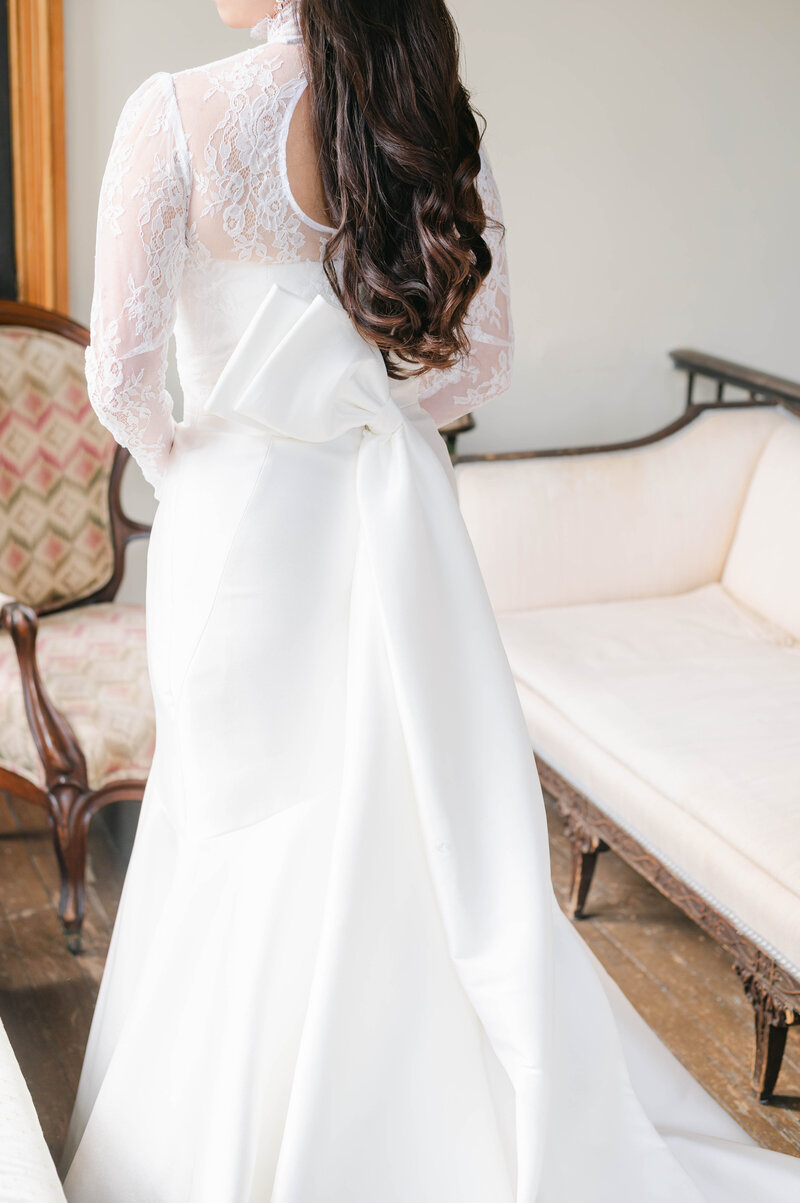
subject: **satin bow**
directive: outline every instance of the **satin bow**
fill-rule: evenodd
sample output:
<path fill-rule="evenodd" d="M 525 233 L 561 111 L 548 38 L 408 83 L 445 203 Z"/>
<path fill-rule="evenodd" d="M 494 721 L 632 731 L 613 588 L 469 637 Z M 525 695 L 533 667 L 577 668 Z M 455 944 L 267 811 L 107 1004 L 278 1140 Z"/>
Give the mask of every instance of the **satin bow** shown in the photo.
<path fill-rule="evenodd" d="M 272 285 L 243 335 L 201 411 L 223 419 L 255 425 L 279 435 L 309 442 L 326 442 L 360 425 L 376 434 L 390 435 L 404 423 L 401 408 L 416 402 L 416 380 L 398 382 L 401 405 L 396 402 L 380 351 L 360 335 L 345 311 L 318 293 L 310 301 L 276 284 Z"/>

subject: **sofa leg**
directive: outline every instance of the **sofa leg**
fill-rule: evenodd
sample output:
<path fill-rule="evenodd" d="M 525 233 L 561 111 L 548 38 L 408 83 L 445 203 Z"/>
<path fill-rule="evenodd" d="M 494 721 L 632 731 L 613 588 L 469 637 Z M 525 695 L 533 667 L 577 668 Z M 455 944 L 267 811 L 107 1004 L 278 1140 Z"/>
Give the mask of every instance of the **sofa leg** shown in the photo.
<path fill-rule="evenodd" d="M 583 918 L 585 905 L 594 874 L 598 853 L 608 850 L 608 845 L 585 828 L 575 817 L 570 815 L 566 820 L 566 832 L 570 842 L 571 858 L 571 879 L 568 912 L 573 919 Z"/>
<path fill-rule="evenodd" d="M 753 1076 L 753 1088 L 760 1102 L 769 1102 L 774 1091 L 784 1052 L 787 1037 L 788 1027 L 785 1023 L 775 1025 L 763 1011 L 755 1010 L 755 1021 L 756 1042 Z"/>
<path fill-rule="evenodd" d="M 784 1053 L 788 1029 L 798 1018 L 796 1013 L 779 1005 L 767 989 L 751 972 L 735 966 L 742 980 L 746 994 L 754 1009 L 755 1047 L 752 1080 L 753 1090 L 760 1102 L 768 1103 L 773 1095 Z"/>

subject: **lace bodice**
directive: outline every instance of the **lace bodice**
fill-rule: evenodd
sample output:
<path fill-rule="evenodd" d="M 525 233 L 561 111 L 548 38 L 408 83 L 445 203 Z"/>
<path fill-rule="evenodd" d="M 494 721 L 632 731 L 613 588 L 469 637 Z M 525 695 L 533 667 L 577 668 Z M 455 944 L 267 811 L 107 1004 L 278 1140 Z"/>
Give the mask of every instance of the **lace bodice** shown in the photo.
<path fill-rule="evenodd" d="M 252 33 L 265 39 L 233 57 L 176 74 L 158 73 L 146 80 L 126 103 L 118 123 L 101 190 L 87 375 L 91 402 L 101 421 L 132 454 L 156 492 L 175 433 L 173 402 L 165 386 L 168 344 L 174 330 L 185 417 L 202 404 L 267 289 L 276 279 L 305 296 L 319 291 L 336 300 L 322 266 L 322 253 L 332 230 L 303 212 L 294 197 L 287 171 L 287 137 L 294 110 L 307 83 L 301 60 L 300 37 L 291 5 L 279 18 L 262 21 Z M 419 399 L 441 426 L 506 390 L 511 374 L 513 335 L 504 238 L 490 225 L 485 234 L 494 256 L 493 268 L 473 301 L 468 318 L 471 351 L 450 369 L 431 369 L 418 378 Z M 487 213 L 502 220 L 501 203 L 485 148 L 478 184 Z"/>

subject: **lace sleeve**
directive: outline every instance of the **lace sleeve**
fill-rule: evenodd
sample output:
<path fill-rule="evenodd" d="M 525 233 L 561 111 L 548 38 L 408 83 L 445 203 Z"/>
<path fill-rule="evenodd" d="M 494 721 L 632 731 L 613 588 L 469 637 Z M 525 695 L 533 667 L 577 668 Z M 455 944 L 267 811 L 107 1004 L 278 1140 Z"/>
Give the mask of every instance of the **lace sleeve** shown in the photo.
<path fill-rule="evenodd" d="M 421 405 L 432 415 L 440 428 L 507 390 L 511 380 L 514 341 L 505 234 L 488 220 L 484 236 L 494 259 L 490 271 L 472 301 L 465 326 L 471 345 L 470 351 L 449 368 L 429 370 L 419 377 L 419 396 Z M 487 217 L 503 221 L 502 205 L 487 151 L 481 146 L 481 168 L 476 182 Z"/>
<path fill-rule="evenodd" d="M 91 344 L 85 356 L 90 400 L 99 418 L 119 443 L 128 448 L 157 494 L 175 430 L 172 399 L 165 388 L 167 348 L 175 321 L 176 300 L 186 253 L 186 226 L 191 187 L 191 168 L 170 74 L 160 73 L 148 78 L 125 104 L 115 134 L 102 185 L 98 216 L 94 289 L 91 314 Z"/>

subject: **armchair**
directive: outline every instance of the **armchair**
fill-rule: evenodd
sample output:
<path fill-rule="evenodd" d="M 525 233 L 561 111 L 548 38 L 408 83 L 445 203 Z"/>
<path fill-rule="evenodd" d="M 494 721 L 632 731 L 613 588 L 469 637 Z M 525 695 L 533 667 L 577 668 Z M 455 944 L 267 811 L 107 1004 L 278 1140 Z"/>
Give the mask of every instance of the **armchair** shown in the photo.
<path fill-rule="evenodd" d="M 121 477 L 129 453 L 117 445 L 92 411 L 85 384 L 83 356 L 89 332 L 63 316 L 28 305 L 6 302 L 0 304 L 0 713 L 0 787 L 46 810 L 51 823 L 61 879 L 59 914 L 70 951 L 79 952 L 85 901 L 86 843 L 91 817 L 106 803 L 143 796 L 154 744 L 154 722 L 146 659 L 143 607 L 116 603 L 128 541 L 148 535 L 150 527 L 125 516 L 120 503 Z"/>

